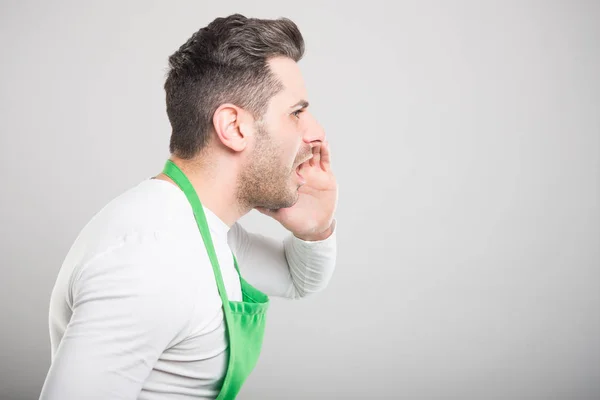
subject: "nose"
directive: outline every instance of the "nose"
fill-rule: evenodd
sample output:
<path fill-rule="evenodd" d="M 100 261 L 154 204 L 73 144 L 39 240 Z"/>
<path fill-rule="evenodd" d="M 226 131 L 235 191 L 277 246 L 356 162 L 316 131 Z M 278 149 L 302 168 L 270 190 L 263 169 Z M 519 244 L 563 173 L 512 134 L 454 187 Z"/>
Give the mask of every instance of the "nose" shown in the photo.
<path fill-rule="evenodd" d="M 325 138 L 325 133 L 323 128 L 313 116 L 309 112 L 309 121 L 307 121 L 306 130 L 305 128 L 303 139 L 304 142 L 311 145 L 312 147 L 319 143 L 323 142 Z"/>

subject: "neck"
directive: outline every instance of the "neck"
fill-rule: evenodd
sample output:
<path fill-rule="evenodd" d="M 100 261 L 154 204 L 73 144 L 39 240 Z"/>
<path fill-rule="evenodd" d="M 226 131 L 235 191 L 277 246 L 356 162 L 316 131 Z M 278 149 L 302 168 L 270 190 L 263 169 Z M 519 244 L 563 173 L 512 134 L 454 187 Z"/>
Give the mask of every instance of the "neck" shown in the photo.
<path fill-rule="evenodd" d="M 228 166 L 220 165 L 219 160 L 192 161 L 184 160 L 172 155 L 170 160 L 176 164 L 186 176 L 194 188 L 203 206 L 207 208 L 226 224 L 230 227 L 240 218 L 251 210 L 246 208 L 240 204 L 236 196 L 237 188 L 237 170 Z M 154 178 L 167 181 L 176 185 L 172 180 L 163 173 L 161 173 Z"/>

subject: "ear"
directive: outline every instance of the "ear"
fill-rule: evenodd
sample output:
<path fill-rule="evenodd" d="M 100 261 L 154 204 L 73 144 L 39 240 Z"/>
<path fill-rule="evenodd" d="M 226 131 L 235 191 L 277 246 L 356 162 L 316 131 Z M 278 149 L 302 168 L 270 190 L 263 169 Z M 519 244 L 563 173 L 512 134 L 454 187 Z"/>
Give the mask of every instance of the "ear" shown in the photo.
<path fill-rule="evenodd" d="M 248 130 L 249 124 L 247 112 L 235 105 L 228 103 L 220 105 L 213 115 L 213 125 L 218 139 L 227 147 L 237 152 L 243 151 L 248 145 L 249 134 Z"/>

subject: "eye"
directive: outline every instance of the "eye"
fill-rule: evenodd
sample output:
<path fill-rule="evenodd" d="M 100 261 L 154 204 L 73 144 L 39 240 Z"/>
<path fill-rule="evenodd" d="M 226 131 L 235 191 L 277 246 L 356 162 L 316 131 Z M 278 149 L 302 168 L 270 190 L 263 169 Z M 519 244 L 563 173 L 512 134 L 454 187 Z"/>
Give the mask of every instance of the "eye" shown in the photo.
<path fill-rule="evenodd" d="M 295 117 L 299 119 L 300 115 L 304 110 L 305 109 L 300 109 L 296 111 L 291 114 L 295 116 Z"/>

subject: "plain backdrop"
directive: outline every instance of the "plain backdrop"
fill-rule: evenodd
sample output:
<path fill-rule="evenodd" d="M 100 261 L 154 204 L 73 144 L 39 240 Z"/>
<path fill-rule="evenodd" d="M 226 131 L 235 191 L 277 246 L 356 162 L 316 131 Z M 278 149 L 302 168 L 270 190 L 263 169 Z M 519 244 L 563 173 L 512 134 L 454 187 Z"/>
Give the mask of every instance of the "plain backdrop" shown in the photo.
<path fill-rule="evenodd" d="M 48 312 L 50 294 L 60 265 L 79 231 L 103 205 L 139 181 L 159 173 L 168 155 L 170 128 L 165 111 L 163 86 L 168 57 L 194 32 L 217 17 L 237 13 L 264 18 L 289 17 L 299 25 L 306 42 L 306 56 L 300 63 L 306 81 L 312 110 L 327 132 L 339 185 L 337 270 L 327 290 L 301 302 L 274 299 L 261 360 L 240 394 L 241 399 L 587 399 L 600 399 L 600 1 L 401 1 L 397 2 L 169 1 L 36 1 L 1 1 L 0 20 L 0 219 L 0 399 L 37 399 L 50 363 Z M 275 221 L 253 211 L 240 221 L 247 229 L 283 238 L 286 233 Z"/>

